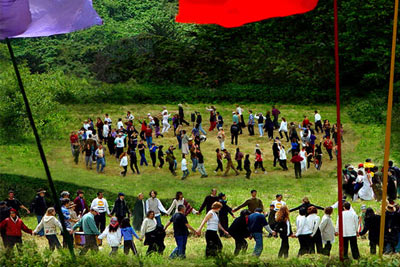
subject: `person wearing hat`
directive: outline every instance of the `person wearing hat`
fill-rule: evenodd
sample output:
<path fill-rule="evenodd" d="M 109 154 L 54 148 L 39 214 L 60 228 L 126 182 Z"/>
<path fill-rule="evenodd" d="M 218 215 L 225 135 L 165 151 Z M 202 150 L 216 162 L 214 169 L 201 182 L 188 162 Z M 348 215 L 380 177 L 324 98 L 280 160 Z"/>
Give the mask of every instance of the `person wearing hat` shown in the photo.
<path fill-rule="evenodd" d="M 351 211 L 351 206 L 349 202 L 345 202 L 343 206 L 344 210 L 342 214 L 343 229 L 344 249 L 344 258 L 348 258 L 348 248 L 350 243 L 351 250 L 353 259 L 358 259 L 360 256 L 357 242 L 358 230 L 358 217 L 355 212 Z M 336 231 L 335 235 L 338 235 L 339 229 L 339 224 L 337 219 L 336 229 L 334 230 Z"/>
<path fill-rule="evenodd" d="M 98 237 L 98 239 L 102 240 L 106 237 L 107 238 L 107 242 L 108 244 L 111 248 L 110 256 L 113 255 L 117 254 L 118 248 L 120 244 L 122 239 L 122 235 L 120 226 L 116 217 L 112 217 L 110 221 L 110 224 L 105 229 Z"/>
<path fill-rule="evenodd" d="M 35 214 L 37 219 L 37 222 L 40 223 L 47 210 L 47 205 L 45 199 L 45 195 L 46 191 L 42 188 L 37 191 L 37 194 L 31 204 L 31 209 L 30 207 L 31 212 Z M 37 233 L 39 236 L 43 236 L 44 234 L 44 228 Z"/>
<path fill-rule="evenodd" d="M 30 210 L 23 205 L 19 200 L 15 198 L 15 195 L 13 190 L 9 190 L 9 194 L 8 192 L 9 197 L 8 198 L 3 201 L 5 201 L 7 206 L 16 210 L 17 214 L 18 214 L 20 209 L 22 208 L 22 209 L 26 210 L 27 214 L 30 214 Z"/>
<path fill-rule="evenodd" d="M 184 122 L 187 126 L 189 126 L 189 124 L 184 118 L 184 113 L 183 106 L 182 104 L 178 104 L 178 109 L 179 119 L 179 123 L 183 125 Z"/>
<path fill-rule="evenodd" d="M 98 215 L 98 211 L 94 209 L 90 209 L 90 212 L 86 213 L 81 219 L 80 221 L 75 224 L 69 234 L 73 234 L 75 230 L 80 228 L 82 227 L 85 237 L 85 244 L 82 250 L 81 251 L 80 255 L 85 255 L 89 249 L 97 252 L 98 250 L 98 246 L 97 242 L 96 237 L 97 236 L 101 234 L 97 228 L 96 225 L 94 217 L 96 215 Z"/>
<path fill-rule="evenodd" d="M 222 205 L 222 207 L 220 211 L 219 212 L 219 217 L 220 223 L 223 228 L 224 229 L 228 229 L 229 220 L 228 218 L 228 214 L 229 214 L 233 217 L 231 218 L 235 218 L 235 217 L 232 211 L 232 208 L 227 205 L 226 195 L 223 193 L 219 193 L 218 198 L 220 199 L 218 200 Z M 221 237 L 225 237 L 226 236 L 224 232 L 220 229 L 219 228 L 219 233 Z"/>
<path fill-rule="evenodd" d="M 88 207 L 84 198 L 84 192 L 80 190 L 77 191 L 77 196 L 74 200 L 74 204 L 76 205 L 75 210 L 78 215 L 78 216 L 82 216 L 89 211 Z"/>
<path fill-rule="evenodd" d="M 94 199 L 91 204 L 91 209 L 96 209 L 99 213 L 100 214 L 95 216 L 95 220 L 97 228 L 102 232 L 105 230 L 106 226 L 106 215 L 110 216 L 111 217 L 108 203 L 106 199 L 104 198 L 102 190 L 97 193 L 97 198 Z"/>
<path fill-rule="evenodd" d="M 117 218 L 119 223 L 121 223 L 124 218 L 128 215 L 130 217 L 131 214 L 130 213 L 129 208 L 125 200 L 125 194 L 121 192 L 120 192 L 114 204 L 114 206 L 111 212 L 111 215 L 115 215 Z"/>
<path fill-rule="evenodd" d="M 4 239 L 3 240 L 5 248 L 9 251 L 13 249 L 13 247 L 17 244 L 19 251 L 21 252 L 20 246 L 22 245 L 22 231 L 23 231 L 29 234 L 32 234 L 32 230 L 27 227 L 19 217 L 18 218 L 17 211 L 13 208 L 11 208 L 10 213 L 10 217 L 7 218 L 0 223 L 0 231 L 5 231 Z"/>

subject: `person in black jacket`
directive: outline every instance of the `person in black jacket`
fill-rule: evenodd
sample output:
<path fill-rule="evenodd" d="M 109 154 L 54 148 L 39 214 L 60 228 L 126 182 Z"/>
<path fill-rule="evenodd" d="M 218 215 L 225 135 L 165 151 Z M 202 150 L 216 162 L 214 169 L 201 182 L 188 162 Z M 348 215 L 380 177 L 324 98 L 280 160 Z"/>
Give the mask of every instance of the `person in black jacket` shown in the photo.
<path fill-rule="evenodd" d="M 196 124 L 199 125 L 198 129 L 205 135 L 207 134 L 205 130 L 203 129 L 202 124 L 202 117 L 200 113 L 196 111 L 195 114 L 196 112 Z"/>
<path fill-rule="evenodd" d="M 217 195 L 217 191 L 216 189 L 212 189 L 211 191 L 211 195 L 206 196 L 199 210 L 199 214 L 200 213 L 202 212 L 205 207 L 206 209 L 207 214 L 211 209 L 212 204 L 219 201 L 219 197 Z"/>
<path fill-rule="evenodd" d="M 309 207 L 313 206 L 318 209 L 323 210 L 324 210 L 324 208 L 310 203 L 310 202 L 308 198 L 309 197 L 304 197 L 302 200 L 302 205 L 301 203 L 298 207 L 290 209 L 290 212 L 296 211 L 302 208 L 305 208 L 307 211 Z"/>
<path fill-rule="evenodd" d="M 250 237 L 250 233 L 248 229 L 248 216 L 252 213 L 248 210 L 246 209 L 241 211 L 240 216 L 234 220 L 228 229 L 229 234 L 230 234 L 235 241 L 235 248 L 234 255 L 238 255 L 241 252 L 246 252 L 248 247 L 248 244 L 245 239 L 249 237 Z"/>
<path fill-rule="evenodd" d="M 117 218 L 119 223 L 121 223 L 124 218 L 125 218 L 127 214 L 129 218 L 130 216 L 130 212 L 127 204 L 124 198 L 126 198 L 125 197 L 124 193 L 119 193 L 117 198 L 114 204 L 114 206 L 111 212 L 111 215 L 115 215 Z"/>
<path fill-rule="evenodd" d="M 230 214 L 234 219 L 235 217 L 232 211 L 232 208 L 227 205 L 226 195 L 223 193 L 221 193 L 218 195 L 219 201 L 222 205 L 222 207 L 219 212 L 219 221 L 223 229 L 228 229 L 228 221 L 229 223 L 228 214 Z M 220 228 L 219 233 L 221 237 L 225 237 L 224 230 L 223 232 Z"/>
<path fill-rule="evenodd" d="M 184 125 L 182 124 L 185 123 L 188 127 L 189 123 L 185 120 L 184 119 L 184 112 L 182 104 L 178 104 L 178 108 L 179 118 L 180 124 Z"/>
<path fill-rule="evenodd" d="M 11 208 L 7 206 L 5 201 L 1 201 L 0 204 L 0 223 L 7 218 L 10 217 L 10 212 Z M 3 245 L 4 243 L 5 233 L 5 229 L 1 229 L 3 230 L 0 230 L 1 237 L 3 241 Z"/>
<path fill-rule="evenodd" d="M 377 254 L 376 253 L 376 247 L 379 243 L 380 233 L 380 226 L 381 216 L 374 213 L 373 209 L 371 208 L 367 208 L 365 216 L 365 222 L 363 230 L 360 232 L 360 236 L 362 236 L 369 232 L 368 236 L 369 240 L 370 252 L 373 255 Z"/>
<path fill-rule="evenodd" d="M 279 162 L 279 157 L 280 151 L 278 143 L 279 143 L 279 137 L 276 137 L 276 138 L 272 147 L 273 156 L 274 156 L 273 166 L 276 167 L 276 163 Z"/>
<path fill-rule="evenodd" d="M 287 207 L 288 206 L 283 206 L 277 211 L 276 218 L 276 223 L 274 229 L 275 233 L 280 235 L 281 241 L 281 246 L 278 255 L 279 259 L 283 256 L 288 259 L 289 249 L 289 243 L 288 238 L 293 235 L 290 222 L 289 219 L 289 211 Z"/>
<path fill-rule="evenodd" d="M 36 215 L 38 224 L 40 223 L 47 210 L 47 205 L 44 197 L 46 192 L 44 189 L 39 189 L 37 192 L 37 194 L 31 204 L 30 211 Z M 40 236 L 44 236 L 44 229 L 43 229 L 38 232 L 39 237 Z"/>
<path fill-rule="evenodd" d="M 388 204 L 386 208 L 386 213 L 384 237 L 384 253 L 386 254 L 390 254 L 395 252 L 395 249 L 398 242 L 399 222 L 399 213 L 397 213 L 395 208 L 392 204 Z"/>
<path fill-rule="evenodd" d="M 244 162 L 244 168 L 246 171 L 246 178 L 249 179 L 250 179 L 251 172 L 252 172 L 250 168 L 251 164 L 249 158 L 249 154 L 246 154 Z"/>
<path fill-rule="evenodd" d="M 235 140 L 235 145 L 238 145 L 238 137 L 240 130 L 240 126 L 235 123 L 237 122 L 233 122 L 233 123 L 230 130 L 231 134 L 231 144 L 233 145 Z"/>

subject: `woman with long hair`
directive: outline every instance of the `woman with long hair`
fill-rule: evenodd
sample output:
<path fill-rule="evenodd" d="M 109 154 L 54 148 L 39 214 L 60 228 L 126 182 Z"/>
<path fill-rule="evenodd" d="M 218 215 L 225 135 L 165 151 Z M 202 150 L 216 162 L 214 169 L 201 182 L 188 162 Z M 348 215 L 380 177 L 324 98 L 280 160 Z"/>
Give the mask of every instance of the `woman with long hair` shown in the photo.
<path fill-rule="evenodd" d="M 280 208 L 277 212 L 276 217 L 276 222 L 274 231 L 280 236 L 281 240 L 281 246 L 278 255 L 279 258 L 283 256 L 283 257 L 287 258 L 289 253 L 289 243 L 288 238 L 293 235 L 289 218 L 289 211 L 286 205 Z"/>
<path fill-rule="evenodd" d="M 49 207 L 51 208 L 48 208 L 45 215 L 36 228 L 32 233 L 37 234 L 42 229 L 44 229 L 45 236 L 48 241 L 50 249 L 52 252 L 55 248 L 60 249 L 61 245 L 57 237 L 57 229 L 62 230 L 62 228 L 61 224 L 57 219 L 55 216 L 56 214 L 55 210 L 53 207 Z"/>
<path fill-rule="evenodd" d="M 282 132 L 284 132 L 288 143 L 289 141 L 288 132 L 288 128 L 286 119 L 283 116 L 282 119 L 279 130 L 278 131 L 282 140 L 283 137 Z"/>
<path fill-rule="evenodd" d="M 308 224 L 312 231 L 311 238 L 310 247 L 309 247 L 311 255 L 315 253 L 315 247 L 318 254 L 322 254 L 322 241 L 321 232 L 319 228 L 320 222 L 320 218 L 317 214 L 318 211 L 316 207 L 312 206 L 307 209 L 307 211 L 308 215 L 306 219 L 306 223 Z"/>
<path fill-rule="evenodd" d="M 183 193 L 179 191 L 175 193 L 177 194 L 176 195 L 171 205 L 167 211 L 167 214 L 170 215 L 178 212 L 178 207 L 179 205 L 183 205 L 185 208 L 185 214 L 186 216 L 191 213 L 194 214 L 198 214 L 198 211 L 196 210 L 184 199 L 183 194 Z"/>

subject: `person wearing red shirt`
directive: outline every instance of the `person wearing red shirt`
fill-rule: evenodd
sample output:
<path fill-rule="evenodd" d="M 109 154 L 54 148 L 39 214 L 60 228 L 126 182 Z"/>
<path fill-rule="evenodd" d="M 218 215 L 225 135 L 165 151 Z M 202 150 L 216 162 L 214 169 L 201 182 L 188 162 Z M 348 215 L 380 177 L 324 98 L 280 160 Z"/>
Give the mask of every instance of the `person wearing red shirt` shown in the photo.
<path fill-rule="evenodd" d="M 307 128 L 309 125 L 313 125 L 312 124 L 309 120 L 307 116 L 304 116 L 304 119 L 302 123 L 303 128 Z"/>
<path fill-rule="evenodd" d="M 301 164 L 300 162 L 304 160 L 303 157 L 299 156 L 297 151 L 296 153 L 295 151 L 293 158 L 292 156 L 291 162 L 294 163 L 295 176 L 297 180 L 297 178 L 301 178 Z"/>
<path fill-rule="evenodd" d="M 78 136 L 75 132 L 71 132 L 70 139 L 71 150 L 73 157 L 74 155 L 74 145 L 78 143 Z"/>
<path fill-rule="evenodd" d="M 32 230 L 27 227 L 19 217 L 18 217 L 15 209 L 11 209 L 10 212 L 10 217 L 7 218 L 0 223 L 0 231 L 5 231 L 4 242 L 4 244 L 7 250 L 11 250 L 17 244 L 18 250 L 22 243 L 22 231 L 26 232 L 27 233 L 32 234 Z"/>
<path fill-rule="evenodd" d="M 152 144 L 152 130 L 149 125 L 148 127 L 147 125 L 147 127 L 145 131 L 145 135 L 148 147 L 150 148 Z"/>
<path fill-rule="evenodd" d="M 324 141 L 323 145 L 326 149 L 328 154 L 329 154 L 330 160 L 332 160 L 333 159 L 332 152 L 333 147 L 333 143 L 329 136 L 327 136 Z"/>

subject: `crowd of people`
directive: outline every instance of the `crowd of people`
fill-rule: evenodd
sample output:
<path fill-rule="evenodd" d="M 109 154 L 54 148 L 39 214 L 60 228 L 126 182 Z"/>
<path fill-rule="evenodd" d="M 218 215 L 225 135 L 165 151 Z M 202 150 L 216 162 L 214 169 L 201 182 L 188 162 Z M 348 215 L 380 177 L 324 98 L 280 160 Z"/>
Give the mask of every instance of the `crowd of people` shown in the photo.
<path fill-rule="evenodd" d="M 18 249 L 22 243 L 22 231 L 34 235 L 45 236 L 51 250 L 67 247 L 65 236 L 69 234 L 76 241 L 84 235 L 84 243 L 80 243 L 82 256 L 89 250 L 98 251 L 101 240 L 106 240 L 111 249 L 110 255 L 115 255 L 123 242 L 124 254 L 138 254 L 134 239 L 141 241 L 148 247 L 146 254 L 158 253 L 162 254 L 166 248 L 164 242 L 167 228 L 172 224 L 177 247 L 170 252 L 170 258 L 184 258 L 190 230 L 195 236 L 202 236 L 202 229 L 207 228 L 204 234 L 206 243 L 205 254 L 209 258 L 218 255 L 224 246 L 221 237 L 234 239 L 235 243 L 234 255 L 247 252 L 248 246 L 246 239 L 254 239 L 253 255 L 259 257 L 263 252 L 264 228 L 269 237 L 280 237 L 281 241 L 278 257 L 289 257 L 289 238 L 297 238 L 300 247 L 297 256 L 316 253 L 329 256 L 338 231 L 338 221 L 335 228 L 331 215 L 338 206 L 337 202 L 325 208 L 311 203 L 305 196 L 299 206 L 289 209 L 281 194 L 277 194 L 267 209 L 261 199 L 257 198 L 257 190 L 251 190 L 251 196 L 240 205 L 232 208 L 228 205 L 226 195 L 214 189 L 204 199 L 198 211 L 184 198 L 183 192 L 177 192 L 169 208 L 165 208 L 163 204 L 157 197 L 158 193 L 153 189 L 146 200 L 143 193 L 138 194 L 132 206 L 126 201 L 124 193 L 119 193 L 113 205 L 109 205 L 101 190 L 89 204 L 82 191 L 78 190 L 74 199 L 68 191 L 63 191 L 59 197 L 66 230 L 62 246 L 58 237 L 63 228 L 53 207 L 48 207 L 45 198 L 46 190 L 39 189 L 30 207 L 26 207 L 16 198 L 13 191 L 9 190 L 9 197 L 0 203 L 0 230 L 5 248 L 11 250 L 16 244 Z M 348 257 L 349 244 L 353 259 L 358 259 L 360 255 L 356 237 L 368 234 L 371 255 L 375 254 L 379 239 L 380 215 L 363 204 L 359 216 L 347 200 L 347 195 L 354 198 L 347 191 L 343 201 L 343 222 L 344 256 Z M 394 202 L 397 196 L 389 196 L 385 220 L 384 251 L 388 254 L 400 252 L 400 206 Z M 20 218 L 21 209 L 36 215 L 38 223 L 36 229 L 29 229 Z M 370 176 L 375 176 L 373 163 L 367 161 L 358 168 L 357 173 L 361 171 Z M 196 229 L 188 220 L 188 214 L 200 215 L 205 210 L 205 215 L 200 225 Z M 172 215 L 166 225 L 162 224 L 161 215 Z M 392 162 L 389 171 L 390 175 L 399 170 Z M 299 212 L 295 222 L 290 221 L 289 214 Z M 318 214 L 318 210 L 324 210 L 322 218 Z M 106 223 L 106 216 L 110 217 L 109 224 Z M 229 215 L 234 219 L 230 224 Z"/>
<path fill-rule="evenodd" d="M 182 179 L 186 179 L 190 173 L 198 171 L 202 178 L 208 177 L 202 145 L 207 139 L 207 132 L 203 127 L 203 119 L 201 113 L 197 111 L 191 113 L 190 122 L 186 121 L 183 105 L 179 104 L 178 111 L 172 114 L 164 106 L 161 112 L 154 114 L 148 113 L 144 119 L 136 119 L 132 113 L 128 110 L 125 119 L 119 117 L 115 126 L 109 114 L 105 114 L 104 119 L 97 117 L 96 122 L 89 118 L 84 121 L 79 130 L 71 132 L 70 139 L 71 150 L 75 163 L 79 164 L 79 155 L 83 154 L 86 167 L 90 169 L 95 161 L 97 173 L 105 172 L 107 149 L 109 156 L 117 159 L 122 170 L 121 175 L 126 177 L 129 166 L 133 173 L 140 174 L 139 167 L 151 165 L 162 169 L 166 161 L 169 170 L 173 175 L 177 175 L 178 163 L 178 156 L 174 152 L 181 155 L 181 162 Z M 250 178 L 253 169 L 254 173 L 261 171 L 266 174 L 263 162 L 266 154 L 258 143 L 254 150 L 254 165 L 250 161 L 250 154 L 244 155 L 238 146 L 239 142 L 239 136 L 244 134 L 243 130 L 247 127 L 249 136 L 255 136 L 255 126 L 257 125 L 260 139 L 264 137 L 264 131 L 273 143 L 272 147 L 273 163 L 274 168 L 278 162 L 284 171 L 288 170 L 287 160 L 294 164 L 295 178 L 301 178 L 302 173 L 313 164 L 317 170 L 321 170 L 323 149 L 332 161 L 337 151 L 337 136 L 340 129 L 343 141 L 343 128 L 331 123 L 327 119 L 322 120 L 320 113 L 315 109 L 313 123 L 306 115 L 300 123 L 288 122 L 284 116 L 279 121 L 280 111 L 274 106 L 265 115 L 248 110 L 248 116 L 245 121 L 244 109 L 237 105 L 232 114 L 231 124 L 226 128 L 227 121 L 214 106 L 205 108 L 209 115 L 209 132 L 216 131 L 219 147 L 215 147 L 217 166 L 215 173 L 222 172 L 225 177 L 231 169 L 238 176 L 242 170 L 246 172 L 246 178 Z M 155 140 L 170 134 L 170 128 L 176 138 L 176 144 L 169 144 L 166 148 Z M 235 151 L 230 151 L 224 146 L 228 133 L 224 131 L 229 128 L 231 144 L 236 146 Z M 222 159 L 226 160 L 225 172 Z M 145 155 L 150 155 L 150 163 Z M 190 169 L 189 158 L 192 164 Z M 179 153 L 175 152 L 178 147 Z"/>

